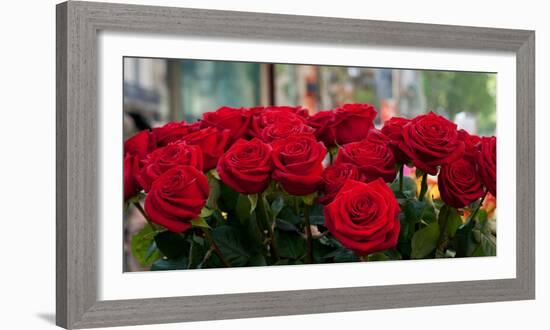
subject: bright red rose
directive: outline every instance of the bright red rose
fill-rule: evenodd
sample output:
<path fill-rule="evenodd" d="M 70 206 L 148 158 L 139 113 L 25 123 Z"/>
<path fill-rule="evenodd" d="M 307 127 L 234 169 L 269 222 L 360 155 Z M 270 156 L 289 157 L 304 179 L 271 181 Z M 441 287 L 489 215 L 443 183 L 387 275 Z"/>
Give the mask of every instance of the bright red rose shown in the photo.
<path fill-rule="evenodd" d="M 334 119 L 334 113 L 331 109 L 326 111 L 320 111 L 311 116 L 308 121 L 308 125 L 315 129 L 315 135 L 318 140 L 323 142 L 327 147 L 332 147 L 336 146 L 336 140 L 333 127 L 331 126 Z"/>
<path fill-rule="evenodd" d="M 348 179 L 333 201 L 324 207 L 325 225 L 333 236 L 347 248 L 353 250 L 357 256 L 365 256 L 375 252 L 393 248 L 396 246 L 400 230 L 399 214 L 400 210 L 398 203 L 391 189 L 380 179 L 368 183 L 364 183 Z"/>
<path fill-rule="evenodd" d="M 199 147 L 203 156 L 203 167 L 204 171 L 208 171 L 216 167 L 219 159 L 223 154 L 228 144 L 230 136 L 230 130 L 220 130 L 214 127 L 208 127 L 189 134 L 182 139 L 182 142 L 191 145 L 195 145 Z"/>
<path fill-rule="evenodd" d="M 411 159 L 414 165 L 422 171 L 431 175 L 436 175 L 438 171 L 438 166 L 452 162 L 462 157 L 465 149 L 464 142 L 459 139 L 456 125 L 443 117 L 431 112 L 424 115 L 420 115 L 414 118 L 407 124 L 403 128 L 403 141 L 400 145 L 400 149 Z"/>
<path fill-rule="evenodd" d="M 261 135 L 261 140 L 267 143 L 271 143 L 272 141 L 286 138 L 292 135 L 307 133 L 313 133 L 314 129 L 309 126 L 305 125 L 302 121 L 297 120 L 295 121 L 286 121 L 274 123 L 267 126 L 262 130 Z"/>
<path fill-rule="evenodd" d="M 215 127 L 221 130 L 227 129 L 230 133 L 230 144 L 245 136 L 249 127 L 250 116 L 247 110 L 243 108 L 233 108 L 224 106 L 213 112 L 208 112 L 203 114 L 203 118 L 201 122 L 201 128 L 211 127 Z"/>
<path fill-rule="evenodd" d="M 183 121 L 181 122 L 170 122 L 160 127 L 153 128 L 152 134 L 155 136 L 156 143 L 158 147 L 165 146 L 172 142 L 175 142 L 180 140 L 187 135 L 197 130 L 199 128 L 195 125 L 190 125 Z"/>
<path fill-rule="evenodd" d="M 348 179 L 357 180 L 359 179 L 359 171 L 355 165 L 344 163 L 339 164 L 334 164 L 328 167 L 323 171 L 322 176 L 322 181 L 321 185 L 324 195 L 318 199 L 320 203 L 327 204 L 333 201 L 336 195 L 340 190 L 344 184 Z"/>
<path fill-rule="evenodd" d="M 497 197 L 496 178 L 496 164 L 497 160 L 496 151 L 496 146 L 497 142 L 496 137 L 482 137 L 479 147 L 479 151 L 477 161 L 479 174 L 481 178 L 481 180 L 485 186 L 493 196 Z"/>
<path fill-rule="evenodd" d="M 374 107 L 368 104 L 346 104 L 341 107 L 334 110 L 334 119 L 331 124 L 337 144 L 341 145 L 362 140 L 367 136 L 368 131 L 374 127 L 373 122 L 377 113 Z"/>
<path fill-rule="evenodd" d="M 125 201 L 137 194 L 141 189 L 141 187 L 137 180 L 137 175 L 138 177 L 140 169 L 139 166 L 139 160 L 137 156 L 129 154 L 124 157 L 123 172 L 124 198 Z"/>
<path fill-rule="evenodd" d="M 390 145 L 393 151 L 395 159 L 398 164 L 406 164 L 409 160 L 405 153 L 400 149 L 400 146 L 403 142 L 403 127 L 411 121 L 405 118 L 397 117 L 392 117 L 391 119 L 385 122 L 383 127 L 381 128 L 381 132 L 385 135 L 389 137 L 391 141 Z"/>
<path fill-rule="evenodd" d="M 301 135 L 294 135 L 282 140 L 277 140 L 272 143 L 273 149 L 272 153 L 274 166 L 273 179 L 279 182 L 286 191 L 293 195 L 306 195 L 316 191 L 321 180 L 321 175 L 323 171 L 322 162 L 326 155 L 326 149 L 322 143 L 317 141 L 312 134 L 303 134 Z"/>
<path fill-rule="evenodd" d="M 160 225 L 173 232 L 183 232 L 191 228 L 191 220 L 196 219 L 199 215 L 207 200 L 209 193 L 209 188 L 207 178 L 202 172 L 191 166 L 177 166 L 164 173 L 154 181 L 149 192 L 146 197 L 144 206 L 145 210 L 152 222 Z"/>
<path fill-rule="evenodd" d="M 220 159 L 218 163 L 217 168 L 221 181 L 236 191 L 245 194 L 253 194 L 263 192 L 269 184 L 273 165 L 271 157 L 271 146 L 263 142 L 256 138 L 249 141 L 242 139 L 238 140 Z"/>
<path fill-rule="evenodd" d="M 443 201 L 450 206 L 457 208 L 461 208 L 475 201 L 483 196 L 484 192 L 479 176 L 476 170 L 476 165 L 471 158 L 463 158 L 448 164 L 442 165 L 438 177 L 438 187 Z"/>
<path fill-rule="evenodd" d="M 462 129 L 461 128 L 458 132 L 459 139 L 464 142 L 465 146 L 465 157 L 468 157 L 473 159 L 477 159 L 477 155 L 479 152 L 479 147 L 481 140 L 480 136 L 470 134 L 466 131 Z"/>
<path fill-rule="evenodd" d="M 271 106 L 267 107 L 256 107 L 249 110 L 251 117 L 250 126 L 249 126 L 247 135 L 250 137 L 261 137 L 263 129 L 268 126 L 277 123 L 290 122 L 295 123 L 300 122 L 305 125 L 307 125 L 307 110 L 300 107 L 278 106 Z"/>
<path fill-rule="evenodd" d="M 351 164 L 357 167 L 360 174 L 360 181 L 369 182 L 381 178 L 387 182 L 391 182 L 395 179 L 397 172 L 395 159 L 388 143 L 380 139 L 388 139 L 378 131 L 374 131 L 365 139 L 358 142 L 348 143 L 339 149 L 335 164 L 342 164 L 344 163 Z"/>
<path fill-rule="evenodd" d="M 151 153 L 143 160 L 138 181 L 145 191 L 145 193 L 149 191 L 154 180 L 160 176 L 160 175 L 174 167 L 181 165 L 188 165 L 196 168 L 201 171 L 203 170 L 203 159 L 201 151 L 197 146 L 188 145 L 182 142 L 177 143 L 172 143 L 164 147 L 160 147 Z"/>
<path fill-rule="evenodd" d="M 147 130 L 143 130 L 129 138 L 124 142 L 124 154 L 136 156 L 139 160 L 143 159 L 149 152 L 153 151 L 156 147 L 156 140 L 154 135 L 151 131 Z"/>

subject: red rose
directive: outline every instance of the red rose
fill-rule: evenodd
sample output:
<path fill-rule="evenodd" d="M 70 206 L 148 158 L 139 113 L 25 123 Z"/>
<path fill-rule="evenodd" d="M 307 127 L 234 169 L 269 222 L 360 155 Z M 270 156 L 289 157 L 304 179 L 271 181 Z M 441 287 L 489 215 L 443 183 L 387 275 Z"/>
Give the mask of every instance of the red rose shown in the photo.
<path fill-rule="evenodd" d="M 267 126 L 262 130 L 261 135 L 261 140 L 267 143 L 271 143 L 272 141 L 286 138 L 292 135 L 306 133 L 312 133 L 315 131 L 311 127 L 306 125 L 301 121 L 284 121 L 282 122 L 274 123 Z"/>
<path fill-rule="evenodd" d="M 480 179 L 476 171 L 476 165 L 470 158 L 463 158 L 448 164 L 442 165 L 438 177 L 438 187 L 443 201 L 450 206 L 457 208 L 461 208 L 466 206 L 483 196 L 484 192 Z"/>
<path fill-rule="evenodd" d="M 183 121 L 181 122 L 170 122 L 160 127 L 153 128 L 152 132 L 155 137 L 156 143 L 158 147 L 165 146 L 172 142 L 175 142 L 180 140 L 187 135 L 197 130 L 197 126 L 188 124 Z"/>
<path fill-rule="evenodd" d="M 307 125 L 307 110 L 300 107 L 278 106 L 272 106 L 268 107 L 256 107 L 249 110 L 251 120 L 248 132 L 248 137 L 260 137 L 264 128 L 272 124 L 287 122 L 300 122 L 305 125 Z"/>
<path fill-rule="evenodd" d="M 400 149 L 411 159 L 414 165 L 422 171 L 431 175 L 436 175 L 438 170 L 438 166 L 449 163 L 462 157 L 464 150 L 464 143 L 459 139 L 456 125 L 443 117 L 431 112 L 430 113 L 417 116 L 404 126 L 403 131 L 403 141 L 400 145 Z"/>
<path fill-rule="evenodd" d="M 359 179 L 359 173 L 357 168 L 355 165 L 344 163 L 339 164 L 334 164 L 328 167 L 323 171 L 322 176 L 322 181 L 321 185 L 324 196 L 320 197 L 319 201 L 324 204 L 327 204 L 333 201 L 336 195 L 340 190 L 344 184 L 348 179 L 357 180 Z"/>
<path fill-rule="evenodd" d="M 141 187 L 137 180 L 137 176 L 139 175 L 139 160 L 137 156 L 129 154 L 124 157 L 123 172 L 124 198 L 125 201 L 134 196 L 140 191 L 141 191 Z"/>
<path fill-rule="evenodd" d="M 230 137 L 230 130 L 222 130 L 212 127 L 208 127 L 189 134 L 182 139 L 183 142 L 190 145 L 195 145 L 199 147 L 202 153 L 204 171 L 208 171 L 216 167 L 219 159 L 224 152 Z"/>
<path fill-rule="evenodd" d="M 154 136 L 151 131 L 147 130 L 143 130 L 129 138 L 124 142 L 124 154 L 136 156 L 140 160 L 144 158 L 149 152 L 153 151 L 156 147 L 156 141 Z"/>
<path fill-rule="evenodd" d="M 462 129 L 461 128 L 458 132 L 458 136 L 460 140 L 464 142 L 465 146 L 465 156 L 470 158 L 477 159 L 477 155 L 479 152 L 479 147 L 481 140 L 480 136 L 470 134 L 466 131 Z"/>
<path fill-rule="evenodd" d="M 183 232 L 191 228 L 191 220 L 196 219 L 199 215 L 206 202 L 209 192 L 209 188 L 207 179 L 205 175 L 194 167 L 188 166 L 177 166 L 164 173 L 154 181 L 149 192 L 146 197 L 144 206 L 145 210 L 152 222 L 160 225 L 173 232 Z"/>
<path fill-rule="evenodd" d="M 385 135 L 389 137 L 391 141 L 390 145 L 394 154 L 395 159 L 398 164 L 406 164 L 409 160 L 405 153 L 400 149 L 400 146 L 403 142 L 403 127 L 411 121 L 405 118 L 397 117 L 392 117 L 391 119 L 385 122 L 383 127 L 381 128 L 381 132 Z"/>
<path fill-rule="evenodd" d="M 306 195 L 316 191 L 321 180 L 321 176 L 323 169 L 322 162 L 326 155 L 326 149 L 322 143 L 317 141 L 312 134 L 304 134 L 302 135 L 294 135 L 282 140 L 277 140 L 272 143 L 273 149 L 272 153 L 274 166 L 273 179 L 279 182 L 286 191 L 293 195 Z"/>
<path fill-rule="evenodd" d="M 477 161 L 479 174 L 483 183 L 487 188 L 492 195 L 496 197 L 497 196 L 496 181 L 496 160 L 497 162 L 496 153 L 496 137 L 482 137 L 479 147 L 479 151 Z"/>
<path fill-rule="evenodd" d="M 196 168 L 201 171 L 203 170 L 203 160 L 201 150 L 196 146 L 188 145 L 181 142 L 179 143 L 172 143 L 164 147 L 159 148 L 152 152 L 143 160 L 138 181 L 147 193 L 148 192 L 154 180 L 162 174 L 170 169 L 179 165 L 188 165 Z"/>
<path fill-rule="evenodd" d="M 331 109 L 327 111 L 320 111 L 311 116 L 308 121 L 308 125 L 315 129 L 315 135 L 318 140 L 323 142 L 327 147 L 332 147 L 336 146 L 336 140 L 333 127 L 331 125 L 334 119 L 334 113 Z"/>
<path fill-rule="evenodd" d="M 201 128 L 210 127 L 215 127 L 221 130 L 225 129 L 229 130 L 231 143 L 239 139 L 244 137 L 248 129 L 250 116 L 244 108 L 222 107 L 213 112 L 208 112 L 203 114 L 203 118 L 201 124 Z"/>
<path fill-rule="evenodd" d="M 346 104 L 334 111 L 334 119 L 331 125 L 334 131 L 335 138 L 337 144 L 341 145 L 362 140 L 366 137 L 369 130 L 374 127 L 373 122 L 377 113 L 372 105 L 366 104 Z"/>
<path fill-rule="evenodd" d="M 324 207 L 325 224 L 331 233 L 337 239 L 347 248 L 353 250 L 357 256 L 365 256 L 375 252 L 392 248 L 396 246 L 400 230 L 399 214 L 400 208 L 392 191 L 382 180 L 378 179 L 369 183 L 364 183 L 352 180 L 348 180 L 337 195 L 333 202 Z"/>
<path fill-rule="evenodd" d="M 351 164 L 357 167 L 360 174 L 361 181 L 368 182 L 381 178 L 387 182 L 392 182 L 395 178 L 397 173 L 395 159 L 387 141 L 380 140 L 388 138 L 377 131 L 373 131 L 368 138 L 358 142 L 348 143 L 339 149 L 335 164 L 340 164 L 344 163 Z"/>
<path fill-rule="evenodd" d="M 262 142 L 259 139 L 255 138 L 250 141 L 242 139 L 238 140 L 219 160 L 217 168 L 221 181 L 236 191 L 245 194 L 253 194 L 263 192 L 267 187 L 270 181 L 271 172 L 273 168 L 271 157 L 271 146 Z"/>

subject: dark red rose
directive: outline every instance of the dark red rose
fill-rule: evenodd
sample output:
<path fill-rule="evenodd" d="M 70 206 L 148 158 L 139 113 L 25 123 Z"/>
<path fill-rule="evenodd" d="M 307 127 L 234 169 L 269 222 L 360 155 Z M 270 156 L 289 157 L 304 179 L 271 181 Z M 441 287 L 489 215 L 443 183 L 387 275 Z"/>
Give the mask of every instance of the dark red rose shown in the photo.
<path fill-rule="evenodd" d="M 380 179 L 368 183 L 364 183 L 352 180 L 348 180 L 336 196 L 333 202 L 324 207 L 325 225 L 333 236 L 347 248 L 353 250 L 357 256 L 365 256 L 375 252 L 392 248 L 396 246 L 400 230 L 399 214 L 400 210 L 398 203 L 391 189 Z"/>
<path fill-rule="evenodd" d="M 315 131 L 309 126 L 305 125 L 302 121 L 297 120 L 295 121 L 286 121 L 274 123 L 267 126 L 262 130 L 261 136 L 261 140 L 267 143 L 271 143 L 272 141 L 286 138 L 292 135 L 306 133 L 312 133 Z"/>
<path fill-rule="evenodd" d="M 156 147 L 156 141 L 154 136 L 151 131 L 147 130 L 143 130 L 129 138 L 124 142 L 124 154 L 136 156 L 139 160 L 143 159 L 149 152 L 153 151 Z"/>
<path fill-rule="evenodd" d="M 320 111 L 311 116 L 308 121 L 308 125 L 315 129 L 315 135 L 318 140 L 323 142 L 327 147 L 332 147 L 336 146 L 336 140 L 333 127 L 331 126 L 334 119 L 334 113 L 331 109 L 327 111 Z"/>
<path fill-rule="evenodd" d="M 334 119 L 331 125 L 334 131 L 335 138 L 337 144 L 341 145 L 362 140 L 366 137 L 369 130 L 374 127 L 373 122 L 377 113 L 374 107 L 368 104 L 346 104 L 341 107 L 334 110 Z"/>
<path fill-rule="evenodd" d="M 263 192 L 269 184 L 273 165 L 271 157 L 271 146 L 263 142 L 256 138 L 249 141 L 242 139 L 238 140 L 219 160 L 217 168 L 221 181 L 236 191 L 245 194 L 253 194 Z"/>
<path fill-rule="evenodd" d="M 378 131 L 374 131 L 368 138 L 358 142 L 348 143 L 339 149 L 335 164 L 342 164 L 344 163 L 351 164 L 357 167 L 360 174 L 360 181 L 369 182 L 381 178 L 387 182 L 392 182 L 396 176 L 396 164 L 395 159 L 387 141 L 379 140 L 381 139 L 388 139 Z"/>
<path fill-rule="evenodd" d="M 466 131 L 462 129 L 461 128 L 458 132 L 459 139 L 464 142 L 465 146 L 465 157 L 474 158 L 472 159 L 477 159 L 477 155 L 479 152 L 479 147 L 481 140 L 480 136 L 470 134 Z"/>
<path fill-rule="evenodd" d="M 485 186 L 493 196 L 497 197 L 496 178 L 496 164 L 497 160 L 496 151 L 496 146 L 497 142 L 496 137 L 482 137 L 479 147 L 479 151 L 477 161 L 478 167 L 478 171 L 482 181 Z"/>
<path fill-rule="evenodd" d="M 176 142 L 157 149 L 151 153 L 143 160 L 138 181 L 145 191 L 145 193 L 149 191 L 154 180 L 158 178 L 160 175 L 174 167 L 181 165 L 188 165 L 196 168 L 201 171 L 203 170 L 203 159 L 201 151 L 197 146 L 188 145 L 182 142 Z"/>
<path fill-rule="evenodd" d="M 286 191 L 293 195 L 306 195 L 316 191 L 321 181 L 321 176 L 323 169 L 322 162 L 326 155 L 326 149 L 322 143 L 317 141 L 312 134 L 303 134 L 301 135 L 294 135 L 282 140 L 277 140 L 272 143 L 273 149 L 272 153 L 274 166 L 273 179 L 279 182 Z"/>
<path fill-rule="evenodd" d="M 203 114 L 203 118 L 201 122 L 201 128 L 210 127 L 215 127 L 221 130 L 226 129 L 230 131 L 230 143 L 234 142 L 241 138 L 245 137 L 249 126 L 250 116 L 247 110 L 243 108 L 222 107 L 213 112 L 208 112 Z"/>
<path fill-rule="evenodd" d="M 137 175 L 138 177 L 140 169 L 139 166 L 139 160 L 137 156 L 129 154 L 124 157 L 123 172 L 124 198 L 125 201 L 134 196 L 140 191 L 142 190 L 140 185 L 137 180 Z"/>
<path fill-rule="evenodd" d="M 202 209 L 206 203 L 209 193 L 209 188 L 207 179 L 205 175 L 194 167 L 190 166 L 177 166 L 164 173 L 154 181 L 149 192 L 146 197 L 144 206 L 145 210 L 152 222 L 160 225 L 173 232 L 183 232 L 191 228 L 191 220 L 195 219 L 199 216 Z"/>
<path fill-rule="evenodd" d="M 182 139 L 182 142 L 191 145 L 195 145 L 199 147 L 203 156 L 203 167 L 204 171 L 208 171 L 216 167 L 219 159 L 223 154 L 228 144 L 230 136 L 230 130 L 220 130 L 214 127 L 208 127 L 189 134 Z"/>
<path fill-rule="evenodd" d="M 183 121 L 181 122 L 170 122 L 160 127 L 153 128 L 152 132 L 155 137 L 156 143 L 158 147 L 165 146 L 172 142 L 175 142 L 180 140 L 187 135 L 197 130 L 198 126 L 188 124 Z"/>
<path fill-rule="evenodd" d="M 484 192 L 479 176 L 476 170 L 476 165 L 471 158 L 463 158 L 445 165 L 442 165 L 438 176 L 438 187 L 443 201 L 450 206 L 457 208 L 461 208 L 466 206 L 483 196 Z"/>
<path fill-rule="evenodd" d="M 391 119 L 385 122 L 383 127 L 381 128 L 381 132 L 385 135 L 389 137 L 391 141 L 390 145 L 394 154 L 395 159 L 398 164 L 406 164 L 409 160 L 405 153 L 400 149 L 400 146 L 403 142 L 403 127 L 411 121 L 405 118 L 397 117 L 392 117 Z"/>
<path fill-rule="evenodd" d="M 326 204 L 332 202 L 336 195 L 340 190 L 344 184 L 348 179 L 357 180 L 359 179 L 359 171 L 355 165 L 344 163 L 339 164 L 334 164 L 328 167 L 323 171 L 322 176 L 322 181 L 321 185 L 324 196 L 319 198 L 319 202 Z"/>
<path fill-rule="evenodd" d="M 407 156 L 417 168 L 431 175 L 436 175 L 438 170 L 438 166 L 449 163 L 463 157 L 465 147 L 463 142 L 459 139 L 456 125 L 443 117 L 431 112 L 424 115 L 420 115 L 416 117 L 403 127 L 403 141 L 400 145 L 400 148 Z"/>
<path fill-rule="evenodd" d="M 287 122 L 291 122 L 295 123 L 300 122 L 305 125 L 307 125 L 307 110 L 300 107 L 278 106 L 271 106 L 269 107 L 258 107 L 250 109 L 251 120 L 247 135 L 250 137 L 256 137 L 260 138 L 264 128 L 272 124 Z"/>

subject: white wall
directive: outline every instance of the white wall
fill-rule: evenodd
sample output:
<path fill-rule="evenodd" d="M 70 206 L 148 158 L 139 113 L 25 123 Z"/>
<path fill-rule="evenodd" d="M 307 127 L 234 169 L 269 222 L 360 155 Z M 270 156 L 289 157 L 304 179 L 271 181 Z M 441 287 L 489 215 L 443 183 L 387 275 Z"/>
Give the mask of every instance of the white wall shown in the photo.
<path fill-rule="evenodd" d="M 2 153 L 0 157 L 0 217 L 2 233 L 0 240 L 0 301 L 3 307 L 2 328 L 13 329 L 52 329 L 55 306 L 54 290 L 55 156 L 55 13 L 54 4 L 59 1 L 30 0 L 3 2 L 0 19 L 2 40 L 0 80 L 0 140 Z M 544 207 L 549 181 L 542 165 L 550 160 L 543 141 L 549 140 L 550 100 L 546 95 L 550 85 L 550 23 L 544 1 L 523 0 L 509 4 L 502 1 L 476 1 L 464 0 L 451 2 L 433 1 L 304 1 L 286 0 L 270 1 L 236 0 L 134 1 L 109 1 L 217 9 L 388 20 L 511 28 L 534 29 L 537 34 L 537 166 L 538 170 L 537 183 L 537 225 L 537 301 L 497 303 L 391 310 L 223 321 L 140 327 L 146 329 L 266 329 L 274 329 L 303 327 L 323 329 L 347 328 L 416 329 L 452 329 L 475 328 L 507 329 L 513 327 L 546 328 L 549 322 L 547 315 L 550 304 L 549 272 L 550 268 L 550 240 L 542 234 L 550 229 Z"/>

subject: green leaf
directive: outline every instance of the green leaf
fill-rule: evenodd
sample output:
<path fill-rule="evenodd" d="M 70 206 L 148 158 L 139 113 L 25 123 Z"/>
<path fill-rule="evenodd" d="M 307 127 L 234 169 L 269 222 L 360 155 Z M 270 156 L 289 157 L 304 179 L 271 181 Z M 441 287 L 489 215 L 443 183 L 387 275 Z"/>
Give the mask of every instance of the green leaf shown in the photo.
<path fill-rule="evenodd" d="M 245 266 L 251 257 L 249 246 L 245 245 L 246 239 L 238 228 L 224 225 L 214 229 L 212 235 L 215 242 L 218 246 L 226 260 L 233 266 Z"/>
<path fill-rule="evenodd" d="M 317 192 L 314 192 L 309 194 L 301 197 L 304 203 L 305 204 L 310 206 L 314 204 L 317 196 Z"/>
<path fill-rule="evenodd" d="M 210 209 L 206 206 L 201 209 L 201 212 L 199 216 L 201 218 L 205 218 L 209 217 L 213 214 L 214 210 Z"/>
<path fill-rule="evenodd" d="M 387 255 L 381 252 L 375 252 L 377 253 L 370 254 L 368 257 L 368 261 L 386 261 L 391 260 Z"/>
<path fill-rule="evenodd" d="M 297 215 L 294 212 L 290 207 L 286 206 L 284 206 L 281 210 L 278 215 L 278 218 L 283 219 L 288 222 L 294 225 L 299 225 L 302 221 L 302 219 Z"/>
<path fill-rule="evenodd" d="M 417 190 L 417 186 L 416 181 L 412 178 L 408 176 L 404 176 L 403 179 L 403 189 L 402 193 L 399 192 L 399 182 L 398 180 L 394 182 L 390 185 L 390 187 L 396 196 L 396 197 L 401 198 L 416 198 Z M 399 194 L 402 194 L 402 196 L 400 195 Z"/>
<path fill-rule="evenodd" d="M 440 234 L 440 229 L 438 223 L 432 223 L 427 226 L 417 231 L 413 236 L 412 241 L 412 245 L 411 258 L 415 259 L 419 259 L 423 258 L 427 256 L 435 250 Z"/>
<path fill-rule="evenodd" d="M 204 228 L 210 228 L 209 224 L 207 223 L 205 219 L 201 218 L 196 218 L 191 221 L 191 223 L 193 227 Z"/>
<path fill-rule="evenodd" d="M 220 196 L 217 202 L 219 209 L 226 212 L 234 212 L 236 208 L 237 202 L 240 194 L 221 182 L 219 182 L 220 188 Z"/>
<path fill-rule="evenodd" d="M 450 212 L 447 216 L 445 228 L 445 233 L 446 233 L 448 237 L 454 237 L 458 229 L 462 224 L 462 220 L 460 216 L 457 212 L 453 207 L 453 211 Z M 445 206 L 441 208 L 441 209 L 439 217 L 441 218 L 442 214 L 447 206 Z M 441 222 L 440 225 L 442 226 Z"/>
<path fill-rule="evenodd" d="M 221 180 L 218 172 L 216 168 L 212 169 L 207 173 L 211 176 L 219 181 Z"/>
<path fill-rule="evenodd" d="M 276 218 L 283 208 L 284 206 L 284 199 L 282 196 L 278 196 L 271 204 L 271 208 L 273 215 L 272 213 L 273 218 Z"/>
<path fill-rule="evenodd" d="M 267 263 L 265 257 L 261 254 L 258 254 L 251 256 L 247 264 L 247 266 L 267 266 Z"/>
<path fill-rule="evenodd" d="M 299 233 L 300 233 L 300 230 L 293 224 L 285 220 L 281 219 L 276 219 L 276 228 L 281 230 L 284 231 Z"/>
<path fill-rule="evenodd" d="M 145 225 L 145 227 L 133 236 L 131 242 L 131 248 L 132 254 L 136 259 L 142 266 L 148 266 L 152 264 L 155 260 L 161 257 L 160 252 L 157 247 L 154 239 L 157 232 L 152 229 L 150 225 Z"/>
<path fill-rule="evenodd" d="M 235 211 L 237 216 L 240 221 L 240 223 L 244 224 L 249 219 L 252 212 L 250 212 L 251 208 L 251 204 L 250 199 L 246 196 L 248 195 L 239 194 L 236 204 Z"/>
<path fill-rule="evenodd" d="M 208 176 L 209 194 L 206 204 L 207 207 L 213 210 L 218 209 L 218 201 L 221 195 L 221 192 L 220 181 L 213 176 L 209 174 Z"/>
<path fill-rule="evenodd" d="M 404 215 L 406 220 L 410 223 L 416 223 L 420 221 L 425 210 L 427 206 L 427 201 L 420 201 L 416 199 L 407 199 L 401 206 L 401 211 Z"/>
<path fill-rule="evenodd" d="M 311 206 L 310 213 L 310 224 L 315 225 L 324 225 L 325 223 L 324 213 L 322 204 L 313 204 L 315 205 Z"/>
<path fill-rule="evenodd" d="M 479 245 L 482 251 L 484 256 L 496 256 L 496 237 L 491 234 L 476 229 L 472 232 L 479 235 L 478 240 L 479 238 Z"/>
<path fill-rule="evenodd" d="M 150 269 L 152 271 L 176 270 L 187 269 L 188 261 L 187 257 L 185 256 L 180 257 L 182 258 L 174 259 L 168 259 L 162 258 L 155 261 L 152 265 Z"/>
<path fill-rule="evenodd" d="M 157 234 L 154 238 L 157 247 L 164 255 L 170 259 L 175 259 L 179 257 L 183 254 L 189 251 L 190 244 L 181 234 L 168 231 L 164 231 Z"/>
<path fill-rule="evenodd" d="M 251 195 L 247 195 L 250 203 L 250 209 L 249 213 L 252 214 L 256 208 L 257 207 L 258 199 L 258 194 L 249 194 Z"/>
<path fill-rule="evenodd" d="M 281 257 L 286 258 L 298 259 L 302 257 L 306 254 L 306 241 L 299 235 L 294 233 L 281 231 L 275 231 L 275 238 L 279 249 L 279 253 Z"/>

